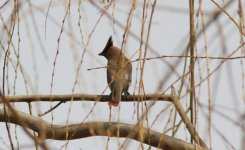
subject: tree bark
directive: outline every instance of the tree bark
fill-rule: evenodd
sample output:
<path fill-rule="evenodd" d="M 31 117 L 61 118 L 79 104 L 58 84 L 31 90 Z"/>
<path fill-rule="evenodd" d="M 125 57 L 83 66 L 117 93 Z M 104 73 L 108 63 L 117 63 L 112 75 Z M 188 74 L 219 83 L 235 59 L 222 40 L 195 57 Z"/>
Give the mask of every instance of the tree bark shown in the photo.
<path fill-rule="evenodd" d="M 179 150 L 184 150 L 205 149 L 200 147 L 198 149 L 196 146 L 182 140 L 174 138 L 164 134 L 156 132 L 147 128 L 142 128 L 138 129 L 135 125 L 123 123 L 107 122 L 90 122 L 82 123 L 67 125 L 57 125 L 51 124 L 45 121 L 38 117 L 32 116 L 26 113 L 20 112 L 21 111 L 16 111 L 18 114 L 18 119 L 11 111 L 7 110 L 5 114 L 3 109 L 0 109 L 0 122 L 5 122 L 7 118 L 7 120 L 11 123 L 19 125 L 25 124 L 26 128 L 30 129 L 38 133 L 39 137 L 39 142 L 46 139 L 61 140 L 68 140 L 79 139 L 94 136 L 101 136 L 120 137 L 120 138 L 124 137 L 136 140 L 152 146 L 157 147 L 161 149 L 174 150 L 178 149 Z M 139 135 L 139 133 L 143 134 L 143 142 L 142 139 L 142 135 Z"/>

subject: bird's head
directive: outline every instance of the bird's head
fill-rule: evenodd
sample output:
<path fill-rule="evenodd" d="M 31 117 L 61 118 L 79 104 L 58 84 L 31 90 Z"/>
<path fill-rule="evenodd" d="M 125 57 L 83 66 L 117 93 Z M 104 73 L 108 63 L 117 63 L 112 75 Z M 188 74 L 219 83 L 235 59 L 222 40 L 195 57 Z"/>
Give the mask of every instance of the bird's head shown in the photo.
<path fill-rule="evenodd" d="M 98 54 L 98 55 L 102 56 L 107 57 L 108 51 L 109 50 L 111 46 L 113 46 L 112 36 L 110 36 L 105 47 L 102 52 Z"/>

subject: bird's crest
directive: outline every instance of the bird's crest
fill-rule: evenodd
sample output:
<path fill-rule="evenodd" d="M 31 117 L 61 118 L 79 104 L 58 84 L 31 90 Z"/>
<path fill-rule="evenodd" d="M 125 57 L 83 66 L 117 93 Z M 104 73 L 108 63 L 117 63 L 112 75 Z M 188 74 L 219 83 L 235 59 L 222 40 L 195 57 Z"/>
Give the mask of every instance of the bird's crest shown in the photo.
<path fill-rule="evenodd" d="M 112 46 L 113 46 L 113 43 L 112 36 L 110 36 L 104 49 L 99 55 L 104 55 L 108 49 Z"/>

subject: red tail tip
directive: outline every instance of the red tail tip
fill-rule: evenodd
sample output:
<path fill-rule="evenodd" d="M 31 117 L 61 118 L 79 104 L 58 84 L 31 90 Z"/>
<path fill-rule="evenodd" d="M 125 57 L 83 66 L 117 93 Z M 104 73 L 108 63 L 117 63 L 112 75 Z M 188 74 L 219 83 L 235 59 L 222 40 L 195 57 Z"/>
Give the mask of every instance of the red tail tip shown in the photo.
<path fill-rule="evenodd" d="M 108 105 L 111 106 L 117 107 L 119 104 L 108 102 Z"/>

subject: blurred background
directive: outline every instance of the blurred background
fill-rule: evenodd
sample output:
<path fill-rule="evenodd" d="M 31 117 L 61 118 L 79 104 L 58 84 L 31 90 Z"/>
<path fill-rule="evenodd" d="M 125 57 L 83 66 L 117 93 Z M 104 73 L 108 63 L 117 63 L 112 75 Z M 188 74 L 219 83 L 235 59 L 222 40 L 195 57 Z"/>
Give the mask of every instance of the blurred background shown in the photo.
<path fill-rule="evenodd" d="M 107 62 L 105 58 L 97 55 L 103 50 L 108 38 L 112 35 L 115 46 L 121 48 L 123 39 L 125 37 L 122 50 L 132 62 L 133 67 L 132 82 L 129 90 L 130 94 L 171 94 L 170 86 L 174 86 L 177 92 L 181 90 L 181 102 L 186 111 L 190 109 L 190 56 L 188 45 L 190 38 L 190 20 L 189 1 L 181 0 L 156 1 L 155 8 L 153 0 L 116 0 L 112 1 L 74 0 L 47 0 L 37 1 L 1 0 L 0 5 L 0 55 L 1 73 L 5 67 L 5 77 L 0 73 L 0 77 L 5 81 L 4 90 L 6 96 L 21 95 L 32 95 L 73 94 L 77 93 L 90 94 L 111 94 L 106 82 L 106 68 L 94 69 L 93 68 L 106 66 Z M 195 87 L 194 104 L 195 108 L 194 123 L 199 134 L 211 149 L 245 149 L 245 78 L 244 15 L 245 1 L 241 0 L 200 0 L 194 2 L 195 9 L 194 16 L 194 23 L 196 38 L 194 49 L 194 83 Z M 143 124 L 155 131 L 169 135 L 190 142 L 190 136 L 173 105 L 169 102 L 159 101 L 150 106 L 153 102 L 121 102 L 119 108 L 112 108 L 111 121 L 118 121 L 124 123 L 136 124 L 139 118 L 148 106 L 149 110 Z M 62 104 L 50 113 L 41 118 L 53 124 L 68 124 L 93 121 L 109 121 L 110 111 L 107 103 L 84 102 L 77 102 L 73 101 Z M 45 140 L 47 146 L 51 149 L 119 149 L 126 139 L 122 138 L 110 138 L 109 143 L 107 137 L 90 137 L 71 141 L 64 147 L 67 141 Z M 35 144 L 23 131 L 19 126 L 10 124 L 10 131 L 15 149 L 35 149 Z M 33 116 L 44 112 L 59 102 L 31 102 Z M 10 149 L 9 140 L 5 124 L 1 122 L 0 143 L 0 149 Z M 123 149 L 157 149 L 146 145 L 142 145 L 138 142 L 128 139 Z M 13 105 L 16 110 L 29 113 L 29 105 L 25 103 L 14 103 Z M 4 65 L 5 52 L 9 52 L 6 61 Z M 140 62 L 134 60 L 146 58 L 151 58 Z M 2 88 L 4 82 L 0 82 Z M 141 76 L 143 82 L 140 84 Z"/>

